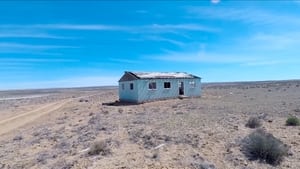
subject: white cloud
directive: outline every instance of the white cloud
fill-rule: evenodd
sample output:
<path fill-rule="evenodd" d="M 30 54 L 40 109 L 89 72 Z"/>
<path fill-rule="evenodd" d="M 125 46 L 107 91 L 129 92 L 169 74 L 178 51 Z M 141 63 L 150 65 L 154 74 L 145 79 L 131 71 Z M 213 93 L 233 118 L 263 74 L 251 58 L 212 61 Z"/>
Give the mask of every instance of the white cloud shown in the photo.
<path fill-rule="evenodd" d="M 216 4 L 220 3 L 220 0 L 211 0 L 211 3 Z"/>

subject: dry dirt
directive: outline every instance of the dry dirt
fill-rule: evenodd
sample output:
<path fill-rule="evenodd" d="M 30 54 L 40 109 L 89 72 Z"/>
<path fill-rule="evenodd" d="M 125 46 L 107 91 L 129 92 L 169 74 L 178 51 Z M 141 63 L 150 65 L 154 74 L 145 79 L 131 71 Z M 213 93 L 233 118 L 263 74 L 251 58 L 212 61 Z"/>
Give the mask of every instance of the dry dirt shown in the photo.
<path fill-rule="evenodd" d="M 291 115 L 300 117 L 300 81 L 281 81 L 283 82 L 208 84 L 203 85 L 203 93 L 201 98 L 175 99 L 151 102 L 138 105 L 121 105 L 117 106 L 101 105 L 105 103 L 112 102 L 118 99 L 117 89 L 102 88 L 55 89 L 43 90 L 5 91 L 0 92 L 0 168 L 28 168 L 45 169 L 76 168 L 127 169 L 155 168 L 164 169 L 170 168 L 219 169 L 300 169 L 300 127 L 285 126 L 285 120 Z M 241 151 L 241 143 L 246 136 L 255 130 L 245 127 L 248 119 L 253 116 L 262 119 L 262 128 L 279 139 L 290 148 L 289 154 L 280 165 L 274 166 L 258 161 L 249 161 Z M 99 155 L 89 155 L 90 148 L 96 141 L 104 141 L 107 152 Z"/>

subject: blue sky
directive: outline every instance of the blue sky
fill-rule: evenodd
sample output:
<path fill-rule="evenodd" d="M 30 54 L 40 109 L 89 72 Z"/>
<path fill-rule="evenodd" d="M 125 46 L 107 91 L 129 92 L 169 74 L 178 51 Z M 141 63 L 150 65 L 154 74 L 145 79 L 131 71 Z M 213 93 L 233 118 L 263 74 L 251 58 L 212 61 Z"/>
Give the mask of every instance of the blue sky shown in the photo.
<path fill-rule="evenodd" d="M 91 86 L 104 85 L 116 85 L 125 70 L 132 71 L 182 71 L 191 73 L 202 77 L 204 82 L 242 81 L 300 79 L 300 30 L 300 1 L 232 1 L 226 0 L 186 1 L 153 1 L 77 1 L 0 1 L 0 89 L 12 89 Z"/>

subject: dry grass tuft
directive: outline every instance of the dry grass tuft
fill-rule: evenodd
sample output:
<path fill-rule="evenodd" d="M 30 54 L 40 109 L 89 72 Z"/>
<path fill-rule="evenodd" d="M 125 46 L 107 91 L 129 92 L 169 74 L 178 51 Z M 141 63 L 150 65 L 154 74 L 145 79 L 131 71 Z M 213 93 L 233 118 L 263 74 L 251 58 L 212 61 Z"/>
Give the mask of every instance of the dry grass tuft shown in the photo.
<path fill-rule="evenodd" d="M 111 151 L 107 142 L 108 141 L 103 140 L 102 141 L 98 141 L 93 143 L 90 148 L 88 152 L 89 155 L 100 155 L 105 156 L 111 153 Z"/>
<path fill-rule="evenodd" d="M 246 122 L 246 127 L 253 128 L 257 128 L 261 126 L 262 124 L 261 125 L 261 120 L 259 118 L 255 117 L 250 117 L 247 123 Z"/>

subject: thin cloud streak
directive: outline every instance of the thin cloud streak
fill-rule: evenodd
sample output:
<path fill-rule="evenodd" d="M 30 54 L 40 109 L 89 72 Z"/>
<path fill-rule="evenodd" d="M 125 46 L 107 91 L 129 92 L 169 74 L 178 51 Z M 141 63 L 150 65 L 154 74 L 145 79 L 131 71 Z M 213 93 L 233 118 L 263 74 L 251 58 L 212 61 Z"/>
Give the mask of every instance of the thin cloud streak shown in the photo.
<path fill-rule="evenodd" d="M 19 32 L 4 32 L 0 33 L 0 38 L 33 38 L 50 39 L 75 39 L 72 37 L 66 37 L 53 35 L 42 33 L 35 33 Z"/>
<path fill-rule="evenodd" d="M 260 66 L 258 67 L 265 66 L 281 65 L 292 64 L 299 64 L 300 62 L 300 60 L 295 58 L 295 59 L 290 60 L 282 59 L 266 60 L 251 62 L 241 64 L 241 66 Z"/>
<path fill-rule="evenodd" d="M 159 55 L 153 55 L 145 56 L 145 58 L 155 60 L 165 61 L 172 62 L 178 62 L 197 63 L 245 63 L 252 61 L 255 61 L 255 59 L 248 57 L 234 55 L 216 54 L 208 53 L 201 51 L 198 51 L 194 52 L 169 52 L 165 54 Z"/>
<path fill-rule="evenodd" d="M 294 32 L 296 33 L 288 32 L 289 33 L 279 34 L 258 34 L 253 37 L 250 39 L 248 40 L 254 43 L 261 44 L 260 46 L 265 46 L 272 49 L 277 50 L 281 49 L 285 49 L 293 47 L 298 47 L 300 44 L 300 32 Z"/>
<path fill-rule="evenodd" d="M 16 30 L 24 29 L 28 30 L 37 29 L 51 29 L 70 30 L 127 30 L 127 28 L 123 26 L 104 25 L 98 24 L 58 24 L 43 24 L 21 25 L 13 25 L 15 24 L 9 25 L 10 24 L 6 25 L 2 24 L 0 27 L 2 29 L 18 29 Z"/>
<path fill-rule="evenodd" d="M 138 38 L 132 38 L 127 40 L 132 41 L 152 41 L 167 42 L 173 44 L 177 46 L 181 46 L 181 47 L 185 45 L 185 43 L 175 40 L 174 40 L 170 38 L 166 38 L 159 36 L 144 36 L 146 37 Z"/>
<path fill-rule="evenodd" d="M 42 58 L 0 58 L 0 63 L 9 63 L 22 62 L 24 65 L 24 62 L 32 62 L 30 63 L 34 62 L 36 63 L 47 62 L 78 62 L 81 60 L 77 59 L 63 59 L 57 58 L 53 59 L 49 58 L 44 59 Z"/>
<path fill-rule="evenodd" d="M 118 58 L 111 58 L 108 60 L 115 62 L 123 63 L 132 64 L 137 64 L 141 63 L 141 61 L 133 60 Z"/>
<path fill-rule="evenodd" d="M 44 29 L 49 30 L 47 29 L 66 30 L 91 31 L 113 31 L 136 32 L 168 32 L 181 30 L 192 31 L 218 32 L 220 31 L 219 29 L 215 28 L 213 28 L 198 24 L 159 24 L 143 25 L 133 26 L 117 25 L 113 25 L 91 24 L 34 24 L 32 25 L 0 25 L 1 30 L 2 29 L 16 29 L 20 30 L 25 29 L 38 29 L 36 30 Z"/>
<path fill-rule="evenodd" d="M 188 7 L 187 6 L 186 11 L 193 16 L 199 18 L 210 18 L 223 20 L 236 21 L 241 21 L 245 23 L 255 24 L 262 25 L 281 25 L 285 26 L 286 24 L 293 25 L 300 25 L 299 17 L 291 15 L 277 14 L 270 12 L 262 10 L 247 7 L 247 8 L 240 9 L 242 8 L 230 8 L 218 7 L 214 8 L 206 7 L 196 7 L 192 6 L 194 7 Z"/>
<path fill-rule="evenodd" d="M 287 60 L 281 57 L 273 57 L 273 55 L 263 55 L 265 56 L 257 55 L 249 55 L 231 54 L 227 54 L 221 53 L 223 54 L 213 53 L 209 53 L 199 50 L 201 51 L 191 52 L 168 52 L 164 54 L 158 55 L 154 55 L 144 56 L 145 59 L 156 60 L 168 62 L 192 63 L 198 63 L 221 64 L 233 64 L 243 66 L 267 66 L 285 64 L 291 64 L 300 63 L 300 59 L 294 58 Z"/>
<path fill-rule="evenodd" d="M 294 52 L 296 55 L 295 51 L 297 51 L 300 44 L 300 32 L 286 32 L 282 33 L 262 33 L 252 34 L 254 35 L 238 38 L 237 38 L 235 43 L 238 45 L 235 45 L 237 49 L 245 51 L 255 51 L 258 53 L 262 53 L 269 52 L 267 53 L 274 52 L 280 52 L 278 51 L 285 52 Z"/>
<path fill-rule="evenodd" d="M 161 37 L 157 36 L 149 36 L 148 39 L 150 40 L 157 41 L 161 41 L 166 42 L 179 46 L 184 46 L 185 44 L 185 43 L 175 40 L 168 38 Z"/>
<path fill-rule="evenodd" d="M 159 30 L 163 31 L 174 30 L 179 30 L 194 31 L 198 31 L 215 32 L 219 32 L 220 30 L 216 28 L 212 28 L 197 24 L 152 24 L 154 25 L 145 26 L 145 28 L 147 28 L 151 30 Z"/>
<path fill-rule="evenodd" d="M 243 66 L 263 66 L 274 65 L 286 63 L 283 61 L 263 61 L 259 62 L 252 62 L 240 64 Z"/>
<path fill-rule="evenodd" d="M 18 65 L 14 66 L 13 65 L 9 66 L 2 66 L 1 64 L 0 69 L 2 71 L 15 71 L 20 72 L 24 70 L 29 70 L 32 68 L 29 66 L 22 66 Z M 2 76 L 1 78 L 3 78 Z"/>
<path fill-rule="evenodd" d="M 78 48 L 80 47 L 70 46 L 50 45 L 38 45 L 32 44 L 14 43 L 3 42 L 1 43 L 0 44 L 0 53 L 28 53 L 37 54 L 41 54 L 45 55 L 45 54 L 41 53 L 37 53 L 35 52 L 40 52 L 55 49 L 73 49 Z M 56 55 L 58 54 L 54 54 L 52 55 Z M 51 56 L 51 53 L 50 54 Z"/>
<path fill-rule="evenodd" d="M 102 30 L 119 31 L 126 31 L 130 30 L 130 27 L 123 26 L 105 25 L 96 24 L 94 25 L 69 24 L 47 24 L 45 25 L 34 25 L 30 26 L 33 28 L 48 29 L 56 29 L 73 30 Z"/>

